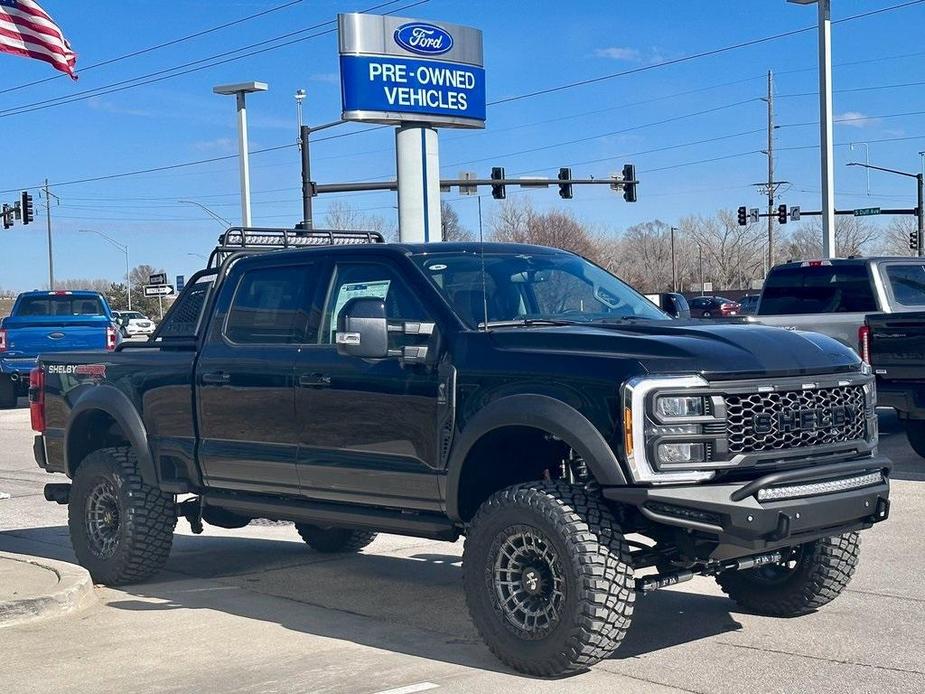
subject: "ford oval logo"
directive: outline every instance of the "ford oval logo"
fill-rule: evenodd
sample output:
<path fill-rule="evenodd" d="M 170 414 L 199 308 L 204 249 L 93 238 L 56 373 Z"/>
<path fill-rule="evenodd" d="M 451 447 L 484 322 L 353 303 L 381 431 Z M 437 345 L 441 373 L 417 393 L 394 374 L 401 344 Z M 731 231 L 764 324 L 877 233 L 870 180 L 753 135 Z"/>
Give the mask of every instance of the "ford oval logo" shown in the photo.
<path fill-rule="evenodd" d="M 425 55 L 442 55 L 451 50 L 454 42 L 452 36 L 442 28 L 431 24 L 419 22 L 412 22 L 399 26 L 394 33 L 394 39 L 397 44 L 406 50 L 415 53 Z"/>

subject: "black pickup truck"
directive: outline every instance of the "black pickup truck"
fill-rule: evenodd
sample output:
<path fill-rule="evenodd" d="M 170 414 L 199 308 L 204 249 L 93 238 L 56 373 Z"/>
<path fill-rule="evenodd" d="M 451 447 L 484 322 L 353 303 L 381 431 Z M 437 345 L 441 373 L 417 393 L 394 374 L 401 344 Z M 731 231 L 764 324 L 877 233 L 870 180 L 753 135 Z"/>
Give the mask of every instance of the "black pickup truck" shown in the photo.
<path fill-rule="evenodd" d="M 925 312 L 906 312 L 902 313 L 880 313 L 866 316 L 864 325 L 859 331 L 859 347 L 862 358 L 871 365 L 876 377 L 878 397 L 878 405 L 894 408 L 904 426 L 911 446 L 919 456 L 925 457 Z"/>
<path fill-rule="evenodd" d="M 224 234 L 206 269 L 194 276 L 149 343 L 124 344 L 112 354 L 70 353 L 43 357 L 31 377 L 30 397 L 37 464 L 73 480 L 46 486 L 46 499 L 68 504 L 70 533 L 77 557 L 99 583 L 120 584 L 144 579 L 166 563 L 177 518 L 234 528 L 258 517 L 291 521 L 310 548 L 323 552 L 358 552 L 380 531 L 453 541 L 465 534 L 463 583 L 473 622 L 495 654 L 520 672 L 554 676 L 590 666 L 616 650 L 630 625 L 636 595 L 700 575 L 715 576 L 723 590 L 748 609 L 776 616 L 802 615 L 829 602 L 844 589 L 858 562 L 859 531 L 887 518 L 890 462 L 878 454 L 874 383 L 869 369 L 852 350 L 825 336 L 766 327 L 673 320 L 617 278 L 576 255 L 548 248 L 498 243 L 384 244 L 366 234 L 231 229 Z"/>

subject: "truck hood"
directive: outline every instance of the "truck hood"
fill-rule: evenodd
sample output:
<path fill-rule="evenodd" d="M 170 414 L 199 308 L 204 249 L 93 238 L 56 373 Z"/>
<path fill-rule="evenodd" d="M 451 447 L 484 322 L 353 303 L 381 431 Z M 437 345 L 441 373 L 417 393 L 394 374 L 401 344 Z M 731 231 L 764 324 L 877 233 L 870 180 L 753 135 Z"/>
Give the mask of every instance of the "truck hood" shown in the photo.
<path fill-rule="evenodd" d="M 576 355 L 637 360 L 649 373 L 677 373 L 700 374 L 713 379 L 723 379 L 805 375 L 857 370 L 861 361 L 855 352 L 833 339 L 817 333 L 787 330 L 754 324 L 715 325 L 700 321 L 679 321 L 674 320 L 613 324 L 513 327 L 497 328 L 492 331 L 492 341 L 498 349 Z"/>

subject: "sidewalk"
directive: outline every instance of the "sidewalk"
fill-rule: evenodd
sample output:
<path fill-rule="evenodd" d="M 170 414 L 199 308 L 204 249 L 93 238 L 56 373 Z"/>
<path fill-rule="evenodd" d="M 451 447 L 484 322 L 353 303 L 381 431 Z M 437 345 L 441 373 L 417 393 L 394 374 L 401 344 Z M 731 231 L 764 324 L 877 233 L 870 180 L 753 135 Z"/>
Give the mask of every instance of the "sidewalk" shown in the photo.
<path fill-rule="evenodd" d="M 54 560 L 4 552 L 0 552 L 0 628 L 7 626 L 64 615 L 84 608 L 94 603 L 96 599 L 90 575 L 83 569 L 75 565 Z"/>

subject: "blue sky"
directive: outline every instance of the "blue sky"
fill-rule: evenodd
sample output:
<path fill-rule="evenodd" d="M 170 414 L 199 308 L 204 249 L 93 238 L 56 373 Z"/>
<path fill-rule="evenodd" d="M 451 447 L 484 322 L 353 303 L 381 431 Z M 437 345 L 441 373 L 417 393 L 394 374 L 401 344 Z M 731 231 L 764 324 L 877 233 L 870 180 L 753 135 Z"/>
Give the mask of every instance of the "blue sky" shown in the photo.
<path fill-rule="evenodd" d="M 574 200 L 560 201 L 554 189 L 525 192 L 537 208 L 561 207 L 614 233 L 637 222 L 763 204 L 752 184 L 765 178 L 766 72 L 776 72 L 778 178 L 792 182 L 780 201 L 814 210 L 819 206 L 817 99 L 815 30 L 722 54 L 490 107 L 485 131 L 441 131 L 441 164 L 446 178 L 468 169 L 486 176 L 492 165 L 503 165 L 509 175 L 555 175 L 559 166 L 572 165 L 574 175 L 602 177 L 635 162 L 640 182 L 638 203 L 629 205 L 605 186 L 576 189 Z M 358 11 L 378 3 L 306 1 L 235 27 L 85 72 L 76 83 L 64 77 L 25 88 L 3 91 L 57 74 L 44 63 L 0 54 L 0 132 L 4 143 L 0 191 L 35 186 L 47 177 L 51 184 L 234 154 L 236 134 L 232 99 L 211 94 L 213 84 L 253 80 L 268 81 L 271 90 L 248 101 L 252 150 L 295 141 L 295 89 L 307 88 L 306 120 L 317 125 L 340 117 L 336 35 L 332 33 L 167 80 L 23 114 L 4 115 L 5 111 L 155 72 L 332 20 L 339 11 Z M 535 3 L 432 0 L 399 14 L 476 26 L 483 29 L 489 101 L 665 61 L 815 24 L 816 10 L 779 0 Z M 925 144 L 925 50 L 916 39 L 925 27 L 925 2 L 833 26 L 835 113 L 846 121 L 835 126 L 837 207 L 914 206 L 914 183 L 907 179 L 872 173 L 869 198 L 864 171 L 844 164 L 864 157 L 864 147 L 849 151 L 848 142 L 868 142 L 872 163 L 917 172 Z M 220 225 L 178 199 L 198 200 L 235 222 L 239 217 L 237 161 L 230 160 L 143 175 L 52 188 L 61 200 L 53 209 L 57 277 L 120 277 L 124 267 L 121 254 L 99 237 L 76 231 L 91 227 L 129 244 L 133 262 L 165 267 L 170 274 L 191 274 L 214 244 Z M 42 5 L 59 23 L 79 55 L 79 68 L 281 5 L 286 0 L 65 3 L 45 0 Z M 394 136 L 388 128 L 317 143 L 313 148 L 313 177 L 320 183 L 394 176 Z M 254 224 L 290 225 L 300 218 L 298 150 L 291 148 L 251 156 Z M 43 217 L 36 224 L 0 233 L 0 288 L 20 290 L 41 286 L 48 279 Z M 394 194 L 374 193 L 346 197 L 356 208 L 394 219 Z M 835 0 L 833 20 L 898 4 L 900 0 Z M 453 193 L 444 194 L 470 228 L 476 227 L 476 200 Z M 315 200 L 316 218 L 336 197 L 322 196 Z M 366 126 L 347 125 L 324 134 L 350 133 Z M 482 210 L 489 217 L 497 202 L 486 198 Z M 11 203 L 18 195 L 7 191 L 0 199 Z"/>

